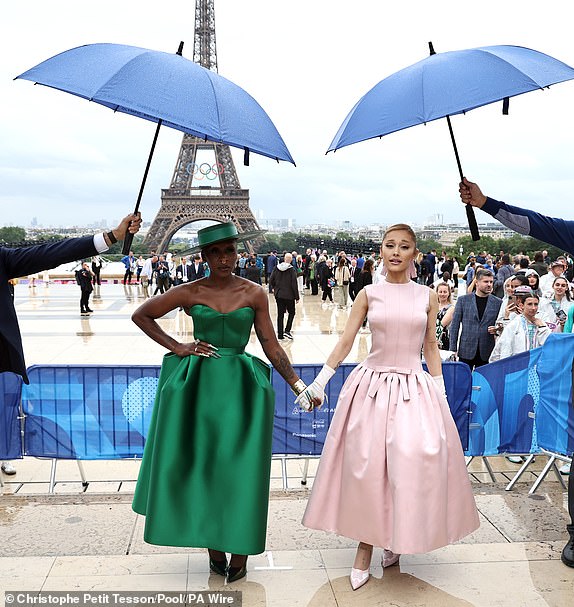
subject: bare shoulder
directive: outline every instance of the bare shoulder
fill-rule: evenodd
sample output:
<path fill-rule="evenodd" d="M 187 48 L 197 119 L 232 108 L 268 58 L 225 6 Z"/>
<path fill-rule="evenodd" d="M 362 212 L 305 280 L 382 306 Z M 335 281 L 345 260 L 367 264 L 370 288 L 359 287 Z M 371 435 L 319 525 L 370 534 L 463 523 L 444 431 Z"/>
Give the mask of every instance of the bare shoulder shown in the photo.
<path fill-rule="evenodd" d="M 245 283 L 243 287 L 245 291 L 247 298 L 251 301 L 258 307 L 263 306 L 267 307 L 268 303 L 268 296 L 267 292 L 263 287 L 263 286 L 248 280 L 242 278 L 243 283 Z"/>

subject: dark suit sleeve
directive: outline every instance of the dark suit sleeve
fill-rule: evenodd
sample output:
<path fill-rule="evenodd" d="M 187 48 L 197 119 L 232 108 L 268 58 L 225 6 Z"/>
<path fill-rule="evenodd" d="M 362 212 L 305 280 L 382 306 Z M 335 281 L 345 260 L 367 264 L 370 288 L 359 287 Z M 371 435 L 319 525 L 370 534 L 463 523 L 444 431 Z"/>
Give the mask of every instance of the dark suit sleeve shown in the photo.
<path fill-rule="evenodd" d="M 8 278 L 15 278 L 54 268 L 64 263 L 71 262 L 95 255 L 97 251 L 93 242 L 93 236 L 80 237 L 82 238 L 65 239 L 56 243 L 52 243 L 20 248 L 0 248 L 0 261 Z"/>
<path fill-rule="evenodd" d="M 482 209 L 506 226 L 521 234 L 530 236 L 559 248 L 563 251 L 574 253 L 574 221 L 550 217 L 525 209 L 509 205 L 503 202 L 488 197 Z"/>
<path fill-rule="evenodd" d="M 455 353 L 458 349 L 458 339 L 459 333 L 460 323 L 462 319 L 462 308 L 464 300 L 461 296 L 457 301 L 450 326 L 449 327 L 449 349 Z"/>

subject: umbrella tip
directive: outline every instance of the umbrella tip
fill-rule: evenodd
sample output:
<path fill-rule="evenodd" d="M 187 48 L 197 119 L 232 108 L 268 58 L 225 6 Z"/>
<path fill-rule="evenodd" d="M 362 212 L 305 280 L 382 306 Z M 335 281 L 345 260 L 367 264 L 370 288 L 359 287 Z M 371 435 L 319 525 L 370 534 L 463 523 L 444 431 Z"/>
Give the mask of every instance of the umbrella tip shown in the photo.
<path fill-rule="evenodd" d="M 184 41 L 180 41 L 177 53 L 175 54 L 182 56 L 183 47 L 184 45 Z"/>
<path fill-rule="evenodd" d="M 436 54 L 432 41 L 429 41 L 428 43 L 429 49 L 429 53 L 431 56 L 435 54 Z"/>

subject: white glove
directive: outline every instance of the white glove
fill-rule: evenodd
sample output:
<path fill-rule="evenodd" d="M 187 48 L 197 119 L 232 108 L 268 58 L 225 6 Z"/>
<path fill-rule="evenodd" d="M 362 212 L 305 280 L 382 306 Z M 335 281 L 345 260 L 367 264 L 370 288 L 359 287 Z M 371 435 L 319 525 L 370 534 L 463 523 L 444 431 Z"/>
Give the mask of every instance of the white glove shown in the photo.
<path fill-rule="evenodd" d="M 300 409 L 304 410 L 304 411 L 308 412 L 312 411 L 315 407 L 310 397 L 305 390 L 300 394 L 296 397 L 295 403 L 299 405 Z"/>
<path fill-rule="evenodd" d="M 440 376 L 432 376 L 432 378 L 437 386 L 439 390 L 439 391 L 445 398 L 446 399 L 447 398 L 446 389 L 443 376 L 439 375 Z"/>
<path fill-rule="evenodd" d="M 334 370 L 325 364 L 313 382 L 296 398 L 295 403 L 300 405 L 300 407 L 306 410 L 311 410 L 314 406 L 321 407 L 325 398 L 325 388 L 328 382 L 335 373 L 335 370 Z M 305 408 L 308 404 L 312 405 L 309 409 Z M 319 402 L 318 406 L 313 403 L 318 401 Z"/>

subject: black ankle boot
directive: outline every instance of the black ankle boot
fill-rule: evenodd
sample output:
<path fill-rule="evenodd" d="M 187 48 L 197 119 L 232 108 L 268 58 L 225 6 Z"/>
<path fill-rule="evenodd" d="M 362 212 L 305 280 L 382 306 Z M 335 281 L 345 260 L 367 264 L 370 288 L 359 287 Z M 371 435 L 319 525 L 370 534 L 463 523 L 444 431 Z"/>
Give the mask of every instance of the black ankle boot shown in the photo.
<path fill-rule="evenodd" d="M 222 576 L 226 576 L 227 572 L 227 560 L 217 561 L 210 558 L 209 562 L 210 570 L 215 573 Z"/>
<path fill-rule="evenodd" d="M 222 576 L 226 576 L 228 564 L 224 553 L 224 559 L 219 560 L 212 558 L 210 550 L 208 551 L 209 557 L 209 561 L 210 571 Z"/>
<path fill-rule="evenodd" d="M 565 546 L 562 552 L 561 557 L 562 562 L 566 565 L 570 567 L 574 567 L 574 534 L 571 534 L 569 540 Z"/>
<path fill-rule="evenodd" d="M 233 566 L 229 565 L 226 578 L 227 583 L 231 583 L 236 581 L 246 576 L 247 571 L 246 567 L 247 561 L 247 556 L 242 566 L 238 567 Z"/>

